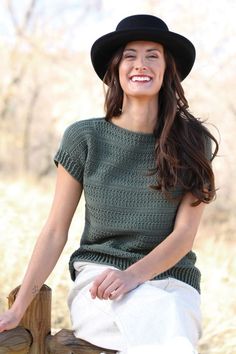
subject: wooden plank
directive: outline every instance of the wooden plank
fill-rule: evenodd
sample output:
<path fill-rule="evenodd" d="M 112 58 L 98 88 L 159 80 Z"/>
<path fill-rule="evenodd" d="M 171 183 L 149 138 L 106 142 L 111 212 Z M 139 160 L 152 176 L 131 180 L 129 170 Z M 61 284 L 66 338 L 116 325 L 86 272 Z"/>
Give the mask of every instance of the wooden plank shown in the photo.
<path fill-rule="evenodd" d="M 29 354 L 46 354 L 45 340 L 47 335 L 50 334 L 51 328 L 51 290 L 48 286 L 44 285 L 42 287 L 35 297 L 26 311 L 20 323 L 21 326 L 28 329 L 32 336 L 33 340 L 32 344 L 29 351 Z M 15 300 L 19 287 L 16 287 L 10 294 L 8 298 L 9 309 Z"/>
<path fill-rule="evenodd" d="M 28 354 L 32 341 L 32 337 L 28 331 L 22 327 L 16 327 L 16 328 L 0 333 L 0 354 Z"/>
<path fill-rule="evenodd" d="M 98 354 L 102 353 L 107 354 L 115 354 L 117 351 L 110 350 L 95 346 L 87 342 L 77 338 L 74 336 L 73 332 L 65 329 L 63 329 L 57 333 L 53 336 L 51 335 L 47 336 L 47 341 L 46 339 L 48 352 L 50 354 L 72 354 L 70 353 L 77 354 Z"/>
<path fill-rule="evenodd" d="M 64 329 L 60 331 L 53 336 L 51 334 L 51 290 L 48 286 L 44 285 L 34 299 L 28 308 L 20 324 L 23 328 L 19 329 L 26 332 L 29 339 L 31 340 L 27 342 L 28 347 L 24 347 L 24 341 L 23 337 L 19 336 L 19 332 L 13 332 L 17 329 L 14 330 L 3 332 L 2 340 L 3 347 L 0 343 L 0 354 L 73 354 L 98 354 L 102 353 L 107 354 L 115 354 L 116 351 L 106 349 L 98 347 L 75 337 L 72 331 Z M 8 299 L 10 309 L 15 300 L 19 287 L 18 287 L 10 293 Z M 13 347 L 7 346 L 9 343 L 18 344 L 18 351 L 13 351 Z M 7 337 L 8 342 L 4 341 Z"/>

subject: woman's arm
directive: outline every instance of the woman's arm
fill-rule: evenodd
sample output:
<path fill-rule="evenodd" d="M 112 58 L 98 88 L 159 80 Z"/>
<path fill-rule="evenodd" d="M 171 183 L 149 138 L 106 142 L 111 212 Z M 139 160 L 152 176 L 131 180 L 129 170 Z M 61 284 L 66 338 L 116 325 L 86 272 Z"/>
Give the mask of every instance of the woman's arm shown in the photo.
<path fill-rule="evenodd" d="M 173 231 L 162 243 L 153 249 L 150 253 L 140 260 L 129 267 L 125 271 L 107 270 L 96 278 L 90 290 L 92 298 L 97 297 L 101 299 L 114 299 L 134 288 L 145 281 L 153 278 L 157 275 L 171 268 L 191 250 L 204 208 L 204 204 L 202 203 L 195 207 L 191 207 L 191 203 L 195 201 L 192 194 L 188 193 L 184 197 L 179 206 Z"/>
<path fill-rule="evenodd" d="M 58 166 L 57 179 L 55 193 L 50 213 L 45 225 L 42 230 L 38 238 L 21 286 L 16 299 L 10 310 L 6 311 L 3 315 L 0 316 L 0 332 L 15 327 L 19 322 L 30 303 L 50 274 L 55 266 L 58 259 L 66 243 L 70 224 L 75 211 L 81 196 L 82 190 L 81 184 L 74 179 L 61 165 Z"/>

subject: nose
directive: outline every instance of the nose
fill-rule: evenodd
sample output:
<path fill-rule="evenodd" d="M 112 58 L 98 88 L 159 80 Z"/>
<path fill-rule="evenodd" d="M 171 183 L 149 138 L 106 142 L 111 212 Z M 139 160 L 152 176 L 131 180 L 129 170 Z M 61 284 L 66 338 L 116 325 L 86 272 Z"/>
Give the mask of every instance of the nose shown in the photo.
<path fill-rule="evenodd" d="M 145 62 L 145 58 L 141 56 L 139 57 L 137 57 L 135 61 L 134 66 L 135 70 L 146 70 L 147 68 L 147 66 Z"/>

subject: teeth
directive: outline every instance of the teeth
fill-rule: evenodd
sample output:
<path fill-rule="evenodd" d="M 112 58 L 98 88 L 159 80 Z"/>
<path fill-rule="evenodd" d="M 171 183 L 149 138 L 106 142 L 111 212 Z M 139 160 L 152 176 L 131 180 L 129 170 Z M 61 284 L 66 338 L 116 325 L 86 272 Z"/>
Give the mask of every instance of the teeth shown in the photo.
<path fill-rule="evenodd" d="M 149 81 L 152 79 L 150 77 L 142 76 L 133 76 L 132 78 L 131 76 L 131 81 L 135 82 L 136 81 L 142 82 L 145 81 Z"/>

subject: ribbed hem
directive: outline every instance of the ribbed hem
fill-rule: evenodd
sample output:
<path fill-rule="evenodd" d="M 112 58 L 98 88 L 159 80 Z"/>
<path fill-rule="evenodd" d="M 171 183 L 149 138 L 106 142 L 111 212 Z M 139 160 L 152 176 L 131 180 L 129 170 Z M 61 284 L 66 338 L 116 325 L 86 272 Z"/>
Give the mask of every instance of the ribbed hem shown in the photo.
<path fill-rule="evenodd" d="M 121 258 L 116 256 L 94 252 L 76 250 L 72 255 L 70 259 L 69 266 L 70 275 L 72 280 L 74 281 L 76 276 L 75 272 L 74 265 L 73 265 L 75 261 L 85 261 L 95 263 L 108 265 L 113 266 L 121 270 L 124 270 L 142 258 L 140 257 L 135 258 L 131 259 Z M 201 274 L 198 268 L 194 266 L 190 267 L 179 266 L 175 266 L 157 276 L 152 280 L 158 280 L 167 278 L 171 277 L 184 282 L 196 289 L 200 294 L 200 284 Z"/>
<path fill-rule="evenodd" d="M 186 283 L 194 288 L 200 293 L 200 284 L 201 274 L 197 267 L 192 267 L 173 267 L 167 271 L 162 273 L 153 279 L 155 280 L 166 279 L 164 278 L 172 277 L 178 280 L 182 281 Z"/>

